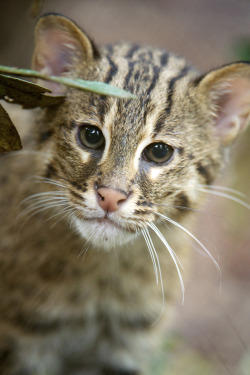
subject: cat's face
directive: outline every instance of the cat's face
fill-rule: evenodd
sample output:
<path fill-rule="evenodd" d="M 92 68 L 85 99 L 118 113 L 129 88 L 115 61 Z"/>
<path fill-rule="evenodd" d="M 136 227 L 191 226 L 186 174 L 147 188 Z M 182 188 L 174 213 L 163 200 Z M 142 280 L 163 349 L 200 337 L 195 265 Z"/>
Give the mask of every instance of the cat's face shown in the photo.
<path fill-rule="evenodd" d="M 89 40 L 74 24 L 60 16 L 48 16 L 40 21 L 37 30 L 37 46 L 34 58 L 34 67 L 50 73 L 77 75 L 85 79 L 103 81 L 130 91 L 137 95 L 137 99 L 127 100 L 99 96 L 74 90 L 68 90 L 66 102 L 55 109 L 48 110 L 41 133 L 46 135 L 38 147 L 47 152 L 47 158 L 41 167 L 43 177 L 60 182 L 63 198 L 77 230 L 82 237 L 100 247 L 109 247 L 122 244 L 135 237 L 138 231 L 156 221 L 162 220 L 161 214 L 178 221 L 191 208 L 195 208 L 200 200 L 202 185 L 212 182 L 222 162 L 223 149 L 245 125 L 248 101 L 243 99 L 237 104 L 231 91 L 241 88 L 249 99 L 249 66 L 245 63 L 233 68 L 227 67 L 199 79 L 197 73 L 183 60 L 155 49 L 124 44 L 102 49 L 99 55 Z M 222 112 L 230 105 L 233 113 L 227 116 Z M 60 87 L 53 88 L 55 92 L 60 92 Z M 50 54 L 48 59 L 46 45 Z M 245 118 L 243 125 L 243 111 Z"/>

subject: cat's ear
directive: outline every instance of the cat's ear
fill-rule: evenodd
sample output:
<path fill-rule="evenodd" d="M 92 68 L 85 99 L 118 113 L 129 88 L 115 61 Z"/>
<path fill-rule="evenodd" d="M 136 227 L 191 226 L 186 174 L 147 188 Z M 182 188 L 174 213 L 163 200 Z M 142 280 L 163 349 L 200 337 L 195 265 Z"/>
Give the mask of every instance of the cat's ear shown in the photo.
<path fill-rule="evenodd" d="M 76 70 L 76 67 L 80 64 L 89 64 L 99 55 L 93 43 L 89 38 L 74 22 L 63 16 L 55 14 L 49 14 L 40 18 L 35 29 L 35 46 L 32 61 L 32 68 L 45 74 L 58 76 Z M 47 81 L 45 86 L 51 89 L 53 94 L 59 95 L 63 94 L 65 89 L 64 86 Z"/>
<path fill-rule="evenodd" d="M 229 145 L 247 126 L 250 121 L 250 63 L 244 62 L 239 62 L 228 65 L 208 73 L 197 81 L 200 92 L 207 105 L 215 123 L 215 131 L 221 142 L 225 146 Z"/>

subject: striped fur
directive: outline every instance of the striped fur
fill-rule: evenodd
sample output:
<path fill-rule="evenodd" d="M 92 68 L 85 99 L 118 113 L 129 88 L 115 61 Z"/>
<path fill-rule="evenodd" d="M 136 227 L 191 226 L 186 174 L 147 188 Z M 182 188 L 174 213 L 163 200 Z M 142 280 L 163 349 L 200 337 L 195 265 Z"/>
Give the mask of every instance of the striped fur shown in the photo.
<path fill-rule="evenodd" d="M 57 375 L 99 375 L 108 374 L 133 375 L 146 373 L 149 355 L 155 350 L 169 320 L 173 298 L 180 293 L 178 273 L 159 236 L 151 233 L 153 243 L 159 258 L 159 264 L 149 237 L 148 227 L 157 232 L 155 223 L 184 264 L 189 256 L 187 242 L 180 237 L 180 227 L 172 225 L 169 231 L 164 224 L 163 214 L 182 225 L 190 220 L 191 211 L 197 208 L 203 197 L 198 185 L 211 184 L 223 164 L 224 150 L 221 133 L 227 131 L 223 123 L 218 134 L 215 126 L 216 98 L 220 97 L 216 90 L 227 70 L 218 75 L 215 71 L 203 77 L 183 59 L 158 49 L 125 43 L 102 47 L 98 50 L 78 26 L 62 16 L 49 15 L 39 20 L 36 32 L 36 46 L 32 66 L 46 72 L 79 76 L 85 79 L 102 81 L 130 91 L 137 95 L 136 100 L 125 100 L 68 89 L 63 103 L 31 115 L 30 124 L 25 120 L 22 126 L 29 132 L 23 153 L 1 160 L 1 173 L 0 280 L 0 373 L 4 375 L 36 374 Z M 98 203 L 97 190 L 101 187 L 116 189 L 128 197 L 116 212 L 105 213 Z M 105 147 L 95 150 L 82 146 L 79 139 L 79 130 L 87 124 L 100 128 L 105 140 Z M 171 159 L 163 163 L 149 161 L 143 152 L 151 143 L 166 143 L 174 149 Z M 240 64 L 227 73 L 249 77 L 245 65 Z M 46 48 L 51 40 L 54 44 L 48 55 Z M 159 282 L 161 265 L 163 285 Z M 63 88 L 52 86 L 58 93 Z M 165 300 L 163 309 L 163 291 Z"/>

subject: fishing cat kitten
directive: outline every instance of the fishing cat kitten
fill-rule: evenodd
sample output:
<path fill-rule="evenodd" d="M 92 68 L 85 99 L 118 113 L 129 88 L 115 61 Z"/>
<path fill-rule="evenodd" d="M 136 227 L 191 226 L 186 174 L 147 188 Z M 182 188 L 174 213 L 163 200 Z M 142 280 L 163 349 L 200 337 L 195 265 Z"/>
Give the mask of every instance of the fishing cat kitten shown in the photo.
<path fill-rule="evenodd" d="M 180 58 L 161 50 L 124 43 L 98 49 L 81 29 L 65 17 L 52 14 L 41 18 L 36 26 L 33 68 L 49 74 L 64 75 L 106 82 L 137 94 L 136 100 L 124 100 L 111 97 L 104 97 L 71 89 L 45 82 L 57 94 L 66 94 L 66 100 L 56 106 L 30 114 L 31 120 L 23 123 L 24 152 L 1 158 L 1 187 L 0 318 L 0 373 L 6 375 L 140 374 L 146 372 L 148 357 L 157 345 L 168 317 L 173 297 L 182 291 L 178 289 L 180 273 L 178 259 L 184 264 L 189 252 L 186 240 L 180 237 L 181 232 L 193 236 L 185 229 L 190 220 L 191 209 L 195 209 L 201 201 L 205 185 L 211 184 L 222 165 L 227 147 L 247 125 L 250 111 L 250 66 L 246 63 L 232 64 L 202 75 Z"/>

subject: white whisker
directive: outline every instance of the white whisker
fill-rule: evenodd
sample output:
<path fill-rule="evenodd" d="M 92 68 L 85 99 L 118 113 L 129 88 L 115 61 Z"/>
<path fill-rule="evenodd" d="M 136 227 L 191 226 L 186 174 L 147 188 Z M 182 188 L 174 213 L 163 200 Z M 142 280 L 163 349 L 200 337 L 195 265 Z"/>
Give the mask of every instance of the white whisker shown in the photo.
<path fill-rule="evenodd" d="M 164 310 L 164 306 L 165 302 L 164 297 L 164 290 L 162 276 L 159 258 L 153 243 L 149 232 L 147 228 L 143 228 L 145 229 L 142 229 L 142 233 L 148 248 L 154 267 L 156 278 L 157 286 L 158 284 L 158 273 L 159 273 L 161 289 L 162 293 L 162 308 L 158 318 L 153 322 L 152 326 L 156 324 L 158 322 L 162 315 Z M 155 260 L 156 258 L 156 262 Z M 157 261 L 157 265 L 156 263 Z"/>
<path fill-rule="evenodd" d="M 41 182 L 57 186 L 61 187 L 66 189 L 67 187 L 66 185 L 61 182 L 60 182 L 56 180 L 51 179 L 39 176 L 32 176 L 32 181 L 35 183 L 41 183 Z"/>
<path fill-rule="evenodd" d="M 66 204 L 66 202 L 61 202 L 63 203 L 51 204 L 52 205 L 43 204 L 36 207 L 31 208 L 31 209 L 24 212 L 21 212 L 19 216 L 18 214 L 18 219 L 19 219 L 28 214 L 29 212 L 30 214 L 25 220 L 23 224 L 23 225 L 35 215 L 40 213 L 48 209 L 60 207 L 58 206 L 65 206 Z"/>
<path fill-rule="evenodd" d="M 177 256 L 162 234 L 155 224 L 151 222 L 148 225 L 156 234 L 166 247 L 176 267 L 180 282 L 182 291 L 182 296 L 183 298 L 182 303 L 184 303 L 184 299 L 185 289 L 183 280 L 179 266 L 179 265 L 183 268 Z"/>
<path fill-rule="evenodd" d="M 60 218 L 50 227 L 51 229 L 56 225 L 62 220 L 66 217 L 74 214 L 75 210 L 71 207 L 67 207 L 66 209 L 62 210 L 58 213 L 54 215 L 49 219 L 51 219 L 59 215 L 65 214 L 62 217 Z"/>
<path fill-rule="evenodd" d="M 68 201 L 67 197 L 61 196 L 48 197 L 50 196 L 43 198 L 43 197 L 32 199 L 30 199 L 30 202 L 26 200 L 26 202 L 23 201 L 22 204 L 22 206 L 24 202 L 28 207 L 36 206 L 35 205 L 43 203 L 50 202 Z"/>
<path fill-rule="evenodd" d="M 227 187 L 216 185 L 208 185 L 200 184 L 199 186 L 203 188 L 209 189 L 222 190 L 230 192 L 236 195 L 240 196 L 244 198 L 246 198 L 246 195 L 237 190 Z"/>
<path fill-rule="evenodd" d="M 159 281 L 158 278 L 158 271 L 156 263 L 155 258 L 154 252 L 152 248 L 152 244 L 150 240 L 149 239 L 149 233 L 145 228 L 141 230 L 143 236 L 147 245 L 151 258 L 153 265 L 155 273 L 156 280 L 157 286 Z"/>
<path fill-rule="evenodd" d="M 52 196 L 50 197 L 65 196 L 65 192 L 63 191 L 47 191 L 45 192 L 44 192 L 33 194 L 29 196 L 23 200 L 22 200 L 21 204 L 23 204 L 30 200 L 37 199 L 41 197 Z"/>
<path fill-rule="evenodd" d="M 212 189 L 201 187 L 197 187 L 198 190 L 205 193 L 210 193 L 210 194 L 226 198 L 235 202 L 239 204 L 248 209 L 250 209 L 250 205 L 248 204 L 244 201 L 230 194 L 222 192 L 223 191 L 210 190 Z"/>
<path fill-rule="evenodd" d="M 72 231 L 74 224 L 74 214 L 76 211 L 77 210 L 73 210 L 75 211 L 70 214 L 68 219 L 70 219 L 70 223 L 69 226 L 70 224 L 70 228 Z"/>
<path fill-rule="evenodd" d="M 84 259 L 90 247 L 90 243 L 85 242 L 87 243 L 84 244 L 84 246 L 81 250 L 77 257 L 78 258 L 81 256 L 82 257 L 82 261 L 84 261 Z"/>
<path fill-rule="evenodd" d="M 50 220 L 53 219 L 53 218 L 58 216 L 64 213 L 65 212 L 72 210 L 73 210 L 73 208 L 69 206 L 66 207 L 58 212 L 54 214 L 47 219 L 46 218 L 45 222 Z"/>
<path fill-rule="evenodd" d="M 154 206 L 157 206 L 169 208 L 175 208 L 183 210 L 189 210 L 196 213 L 205 215 L 220 219 L 224 221 L 223 217 L 218 215 L 213 214 L 203 211 L 189 207 L 176 205 L 162 204 L 154 204 Z"/>
<path fill-rule="evenodd" d="M 47 207 L 51 207 L 51 203 L 55 204 L 56 206 L 59 205 L 67 203 L 69 201 L 65 198 L 55 198 L 51 199 L 46 199 L 40 200 L 29 205 L 28 206 L 26 209 L 22 210 L 19 216 L 22 217 L 31 212 L 40 208 Z"/>
<path fill-rule="evenodd" d="M 199 244 L 199 245 L 205 252 L 213 262 L 215 265 L 219 273 L 220 273 L 220 268 L 217 262 L 213 256 L 211 254 L 207 248 L 203 245 L 199 239 L 192 234 L 189 230 L 180 224 L 164 215 L 159 213 L 157 213 L 155 214 L 163 218 L 167 221 L 171 223 L 179 228 L 189 235 L 191 238 L 195 240 L 195 242 Z"/>

